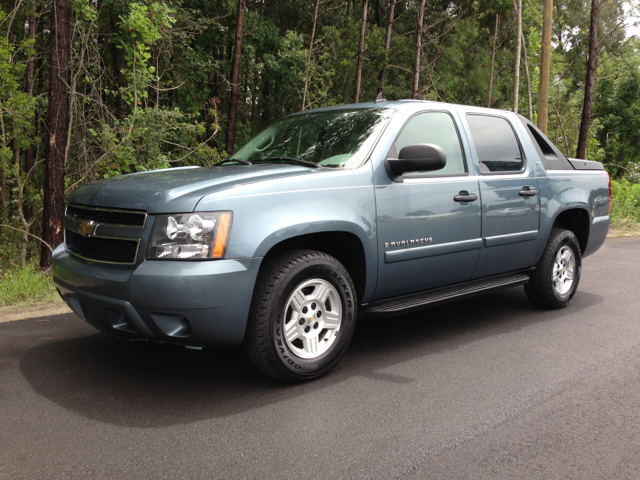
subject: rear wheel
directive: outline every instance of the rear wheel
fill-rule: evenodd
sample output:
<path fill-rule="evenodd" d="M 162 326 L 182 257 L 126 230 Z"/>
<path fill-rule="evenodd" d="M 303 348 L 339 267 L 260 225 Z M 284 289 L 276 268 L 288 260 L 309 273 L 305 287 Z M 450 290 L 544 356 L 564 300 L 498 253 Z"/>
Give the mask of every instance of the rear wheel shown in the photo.
<path fill-rule="evenodd" d="M 296 250 L 281 254 L 268 261 L 261 270 L 254 293 L 244 345 L 247 355 L 257 368 L 271 377 L 288 382 L 300 382 L 324 375 L 336 365 L 348 347 L 354 331 L 357 305 L 354 285 L 345 267 L 334 258 L 322 252 L 307 250 Z"/>
<path fill-rule="evenodd" d="M 529 283 L 525 285 L 525 291 L 528 298 L 534 305 L 547 308 L 561 308 L 566 306 L 576 292 L 580 278 L 581 268 L 581 250 L 577 239 L 572 231 L 560 229 L 552 229 L 547 245 Z"/>

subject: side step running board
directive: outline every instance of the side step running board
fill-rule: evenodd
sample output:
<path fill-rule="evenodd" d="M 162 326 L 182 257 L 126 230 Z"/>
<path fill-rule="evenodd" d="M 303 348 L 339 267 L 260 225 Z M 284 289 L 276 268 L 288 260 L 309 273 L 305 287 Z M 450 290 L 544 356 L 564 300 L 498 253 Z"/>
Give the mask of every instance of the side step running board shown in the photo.
<path fill-rule="evenodd" d="M 492 290 L 520 285 L 528 283 L 530 277 L 522 272 L 474 281 L 424 292 L 373 302 L 363 307 L 365 317 L 378 317 L 398 315 L 445 303 L 480 294 Z"/>

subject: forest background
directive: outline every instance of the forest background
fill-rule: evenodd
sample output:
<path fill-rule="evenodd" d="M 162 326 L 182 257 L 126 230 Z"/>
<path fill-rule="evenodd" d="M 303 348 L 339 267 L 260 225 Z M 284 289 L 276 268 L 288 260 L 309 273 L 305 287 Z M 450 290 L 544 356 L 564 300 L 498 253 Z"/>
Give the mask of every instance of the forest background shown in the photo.
<path fill-rule="evenodd" d="M 548 135 L 567 156 L 601 161 L 617 182 L 613 218 L 619 223 L 640 221 L 640 43 L 633 35 L 636 4 L 614 0 L 546 0 L 552 11 L 548 113 L 538 107 L 544 88 L 540 87 L 543 17 L 543 0 L 0 0 L 0 164 L 1 170 L 0 275 L 37 264 L 45 270 L 50 266 L 50 248 L 61 242 L 64 199 L 76 186 L 101 178 L 153 169 L 190 165 L 210 166 L 219 162 L 269 124 L 292 112 L 330 105 L 374 100 L 381 91 L 386 99 L 415 98 L 515 110 L 545 126 Z"/>

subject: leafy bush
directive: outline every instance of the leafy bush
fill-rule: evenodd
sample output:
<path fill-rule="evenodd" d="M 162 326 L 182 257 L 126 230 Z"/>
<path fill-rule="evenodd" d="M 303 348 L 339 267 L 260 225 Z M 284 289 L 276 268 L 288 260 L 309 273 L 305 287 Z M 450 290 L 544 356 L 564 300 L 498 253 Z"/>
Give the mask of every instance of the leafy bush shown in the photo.
<path fill-rule="evenodd" d="M 631 222 L 640 223 L 640 184 L 634 184 L 624 179 L 620 181 L 612 181 L 613 197 L 611 213 L 611 219 L 614 224 Z"/>
<path fill-rule="evenodd" d="M 52 281 L 51 274 L 40 271 L 32 264 L 29 264 L 24 268 L 0 272 L 0 307 L 29 301 L 42 300 L 54 301 L 58 296 Z"/>

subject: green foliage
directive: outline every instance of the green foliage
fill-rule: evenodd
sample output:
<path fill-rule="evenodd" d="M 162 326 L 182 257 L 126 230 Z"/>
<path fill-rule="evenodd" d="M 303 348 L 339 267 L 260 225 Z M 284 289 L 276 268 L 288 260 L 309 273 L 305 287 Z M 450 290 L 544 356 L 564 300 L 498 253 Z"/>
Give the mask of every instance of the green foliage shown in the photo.
<path fill-rule="evenodd" d="M 66 163 L 66 195 L 80 184 L 105 177 L 173 166 L 197 165 L 210 166 L 226 157 L 225 144 L 237 10 L 237 0 L 109 0 L 101 3 L 71 0 L 71 46 L 69 58 L 70 121 Z M 321 0 L 313 45 L 311 39 L 316 0 L 248 0 L 245 15 L 245 31 L 240 72 L 236 149 L 277 119 L 300 110 L 354 101 L 356 62 L 363 2 Z M 7 200 L 0 213 L 15 228 L 25 227 L 20 213 L 30 209 L 37 217 L 28 231 L 39 236 L 47 131 L 51 7 L 45 0 L 14 1 L 0 0 L 0 166 L 6 177 Z M 492 108 L 512 109 L 516 21 L 513 0 L 430 0 L 426 5 L 418 98 L 482 106 L 487 104 L 489 83 L 492 79 Z M 640 183 L 640 42 L 626 39 L 625 27 L 609 32 L 622 18 L 621 2 L 606 2 L 600 15 L 599 34 L 602 40 L 586 158 L 603 162 L 614 179 Z M 584 91 L 591 0 L 559 0 L 554 2 L 548 136 L 567 156 L 575 156 Z M 389 0 L 369 1 L 360 102 L 376 99 L 381 70 L 387 65 L 384 97 L 391 100 L 411 98 L 419 1 L 397 1 L 389 53 L 384 50 Z M 536 122 L 543 2 L 523 1 L 523 30 L 530 76 L 528 89 L 523 60 L 519 98 L 519 112 L 529 117 L 529 92 Z M 3 230 L 0 256 L 14 263 L 26 262 L 23 236 L 17 231 Z M 35 57 L 34 95 L 26 94 L 26 64 Z M 496 14 L 500 18 L 495 51 L 493 78 L 491 65 Z M 36 163 L 29 177 L 24 167 L 28 148 Z M 35 255 L 41 245 L 30 237 L 28 251 Z M 30 39 L 28 25 L 36 22 L 36 39 Z M 308 69 L 307 95 L 303 101 Z"/>
<path fill-rule="evenodd" d="M 102 130 L 97 131 L 92 129 L 91 133 L 107 154 L 103 160 L 96 166 L 96 176 L 104 177 L 170 167 L 173 162 L 179 162 L 190 153 L 189 145 L 197 145 L 199 136 L 205 132 L 204 125 L 192 122 L 193 116 L 185 114 L 176 109 L 168 109 L 151 107 L 138 109 L 130 114 L 121 122 L 115 121 L 112 125 L 102 124 Z"/>
<path fill-rule="evenodd" d="M 640 183 L 631 183 L 624 179 L 619 182 L 614 180 L 612 181 L 613 199 L 611 212 L 610 212 L 612 223 L 617 224 L 628 222 L 640 223 Z"/>
<path fill-rule="evenodd" d="M 174 17 L 175 9 L 171 8 L 164 4 L 156 2 L 146 5 L 131 2 L 128 15 L 120 15 L 121 43 L 118 47 L 124 50 L 128 68 L 126 72 L 129 81 L 129 85 L 120 89 L 130 104 L 134 104 L 134 111 L 140 103 L 138 93 L 140 92 L 142 98 L 147 98 L 148 94 L 146 86 L 154 80 L 159 80 L 155 66 L 149 64 L 152 57 L 151 47 L 163 37 L 162 32 L 168 30 L 176 21 Z"/>
<path fill-rule="evenodd" d="M 598 120 L 593 129 L 598 142 L 605 154 L 603 159 L 612 175 L 617 178 L 629 178 L 636 182 L 640 181 L 639 169 L 640 149 L 640 75 L 638 71 L 640 67 L 640 59 L 635 51 L 630 51 L 611 61 L 606 70 L 615 72 L 614 76 L 603 80 L 599 84 L 599 92 L 597 104 Z"/>
<path fill-rule="evenodd" d="M 33 264 L 29 264 L 23 268 L 5 271 L 0 271 L 0 307 L 27 302 L 42 300 L 53 301 L 57 299 L 58 295 L 53 284 L 51 274 L 39 271 Z"/>

